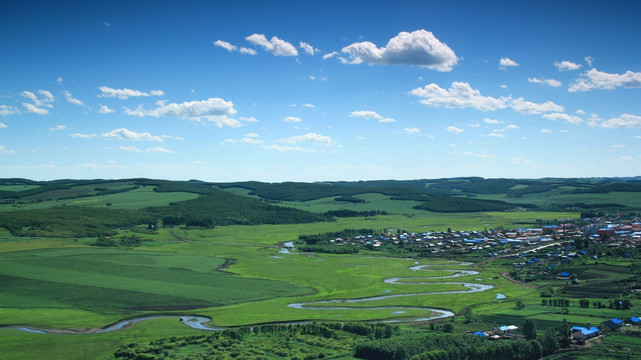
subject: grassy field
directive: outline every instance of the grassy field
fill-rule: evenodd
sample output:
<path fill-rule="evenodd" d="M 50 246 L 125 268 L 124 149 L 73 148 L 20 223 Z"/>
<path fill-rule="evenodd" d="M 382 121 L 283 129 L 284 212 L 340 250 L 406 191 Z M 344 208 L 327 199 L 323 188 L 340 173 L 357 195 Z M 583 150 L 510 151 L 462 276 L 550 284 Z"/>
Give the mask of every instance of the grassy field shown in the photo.
<path fill-rule="evenodd" d="M 183 201 L 197 198 L 198 194 L 183 192 L 176 192 L 162 193 L 154 192 L 152 186 L 142 186 L 139 188 L 124 192 L 114 194 L 102 195 L 93 195 L 94 186 L 80 189 L 74 188 L 73 192 L 66 190 L 60 190 L 60 192 L 55 194 L 47 193 L 46 196 L 30 197 L 20 200 L 13 204 L 0 204 L 0 211 L 9 211 L 33 209 L 41 209 L 67 205 L 101 207 L 105 207 L 110 203 L 109 207 L 115 209 L 139 209 L 152 206 L 166 206 L 173 202 Z M 57 199 L 61 196 L 73 196 L 73 198 Z"/>

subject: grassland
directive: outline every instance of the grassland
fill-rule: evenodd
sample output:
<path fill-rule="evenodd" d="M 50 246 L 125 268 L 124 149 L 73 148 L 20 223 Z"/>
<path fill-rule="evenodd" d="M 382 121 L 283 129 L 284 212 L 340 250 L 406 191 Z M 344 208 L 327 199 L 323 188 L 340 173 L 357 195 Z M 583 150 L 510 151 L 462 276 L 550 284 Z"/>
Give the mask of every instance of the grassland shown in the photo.
<path fill-rule="evenodd" d="M 365 202 L 336 201 L 334 196 L 302 201 L 280 201 L 279 205 L 320 214 L 331 210 L 344 209 L 358 211 L 384 210 L 390 214 L 301 224 L 218 226 L 210 229 L 180 226 L 149 231 L 145 226 L 114 229 L 117 237 L 134 235 L 146 240 L 133 249 L 95 248 L 96 237 L 55 238 L 17 237 L 0 227 L 0 325 L 22 325 L 54 329 L 77 329 L 100 328 L 122 319 L 151 314 L 197 314 L 211 317 L 213 326 L 233 326 L 292 321 L 342 321 L 407 320 L 431 315 L 427 308 L 448 309 L 459 315 L 472 311 L 472 323 L 464 323 L 461 315 L 451 322 L 460 330 L 478 330 L 508 323 L 520 324 L 527 318 L 534 319 L 540 327 L 557 325 L 562 317 L 573 324 L 635 314 L 607 309 L 582 309 L 574 305 L 563 315 L 560 310 L 541 305 L 540 290 L 536 286 L 510 281 L 503 276 L 510 269 L 477 257 L 477 264 L 462 266 L 457 259 L 437 258 L 408 259 L 382 256 L 378 252 L 362 251 L 357 255 L 305 254 L 280 254 L 282 243 L 296 239 L 301 235 L 331 232 L 352 228 L 401 229 L 411 232 L 529 227 L 558 219 L 578 218 L 578 212 L 526 211 L 455 213 L 437 213 L 414 209 L 420 201 L 398 200 L 379 192 L 365 192 L 351 195 Z M 203 334 L 172 319 L 158 319 L 141 323 L 124 330 L 111 333 L 84 335 L 56 335 L 32 334 L 0 328 L 0 357 L 10 359 L 44 358 L 59 359 L 108 358 L 121 344 L 150 341 L 163 337 Z M 30 196 L 0 205 L 0 211 L 50 209 L 59 205 L 120 210 L 136 210 L 199 198 L 200 193 L 182 191 L 156 192 L 155 186 L 131 181 L 79 185 Z M 589 266 L 572 270 L 588 280 L 613 281 L 626 279 L 615 260 L 596 269 Z M 383 279 L 395 277 L 427 277 L 451 274 L 457 270 L 474 268 L 480 274 L 450 279 L 412 280 L 416 282 L 431 281 L 435 284 L 388 284 Z M 493 285 L 491 290 L 476 293 L 433 295 L 435 291 L 465 290 L 463 286 L 445 282 L 464 282 Z M 354 309 L 336 309 L 322 301 L 373 297 L 387 294 L 404 296 L 343 305 Z M 37 191 L 40 185 L 2 185 L 1 191 Z M 526 194 L 517 201 L 533 201 L 545 206 L 548 201 L 535 194 Z M 568 194 L 567 202 L 586 202 L 592 194 Z M 324 310 L 289 308 L 290 303 L 313 303 Z M 224 189 L 236 195 L 248 196 L 249 189 L 231 186 Z M 417 264 L 430 266 L 435 271 L 413 271 L 408 268 Z M 395 309 L 370 309 L 375 306 L 406 307 L 400 312 Z M 525 190 L 532 185 L 513 184 L 511 190 Z M 547 194 L 556 195 L 571 188 L 553 188 Z M 543 285 L 560 289 L 564 284 L 551 281 Z M 496 194 L 478 194 L 479 198 L 498 199 Z M 641 201 L 634 197 L 626 203 L 631 206 Z M 515 309 L 517 300 L 524 304 L 525 308 Z M 506 298 L 496 299 L 499 292 Z"/>

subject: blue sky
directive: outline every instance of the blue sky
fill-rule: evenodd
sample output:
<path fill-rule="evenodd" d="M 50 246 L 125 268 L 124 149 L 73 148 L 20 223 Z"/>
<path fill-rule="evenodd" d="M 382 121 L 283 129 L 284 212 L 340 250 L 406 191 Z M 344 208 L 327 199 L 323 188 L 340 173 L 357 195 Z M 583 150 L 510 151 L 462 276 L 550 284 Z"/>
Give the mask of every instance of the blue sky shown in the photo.
<path fill-rule="evenodd" d="M 432 178 L 469 176 L 524 178 L 638 176 L 641 165 L 641 3 L 637 1 L 458 1 L 227 1 L 151 2 L 96 1 L 2 1 L 0 5 L 0 176 L 38 179 L 139 177 L 217 181 L 305 181 Z"/>

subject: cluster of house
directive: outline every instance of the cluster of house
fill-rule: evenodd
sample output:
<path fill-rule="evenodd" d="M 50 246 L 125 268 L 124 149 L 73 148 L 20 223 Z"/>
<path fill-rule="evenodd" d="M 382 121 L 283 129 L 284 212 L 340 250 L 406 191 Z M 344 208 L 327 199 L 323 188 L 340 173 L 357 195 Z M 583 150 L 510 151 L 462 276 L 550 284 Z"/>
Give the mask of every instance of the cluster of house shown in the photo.
<path fill-rule="evenodd" d="M 483 331 L 479 331 L 472 333 L 475 335 L 484 337 L 493 340 L 515 338 L 518 327 L 515 325 L 504 325 L 506 326 L 495 327 L 489 330 Z M 584 341 L 599 336 L 602 332 L 599 328 L 592 326 L 589 321 L 585 327 L 577 326 L 573 326 L 571 329 L 571 335 L 573 340 L 580 341 Z M 623 326 L 625 323 L 637 326 L 641 325 L 641 319 L 635 316 L 625 321 L 617 318 L 614 318 L 603 322 L 603 326 L 611 330 L 615 330 Z"/>

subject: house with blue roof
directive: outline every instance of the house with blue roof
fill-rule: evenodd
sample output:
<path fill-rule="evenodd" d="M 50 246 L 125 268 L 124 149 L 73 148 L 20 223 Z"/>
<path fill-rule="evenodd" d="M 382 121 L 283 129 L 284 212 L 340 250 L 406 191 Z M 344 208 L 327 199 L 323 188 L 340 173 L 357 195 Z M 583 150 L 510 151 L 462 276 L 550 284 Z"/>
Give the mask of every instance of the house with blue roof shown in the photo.
<path fill-rule="evenodd" d="M 600 330 L 598 328 L 594 327 L 588 327 L 590 328 L 584 327 L 575 326 L 571 328 L 572 334 L 572 339 L 577 340 L 585 340 L 593 338 L 599 335 L 600 334 Z"/>
<path fill-rule="evenodd" d="M 478 332 L 474 332 L 473 335 L 481 336 L 484 337 L 488 337 L 488 336 L 485 332 L 479 331 Z"/>
<path fill-rule="evenodd" d="M 562 272 L 558 274 L 558 278 L 561 279 L 569 279 L 571 275 L 570 273 L 566 272 Z"/>
<path fill-rule="evenodd" d="M 641 323 L 641 319 L 636 316 L 634 316 L 630 318 L 630 323 L 634 325 L 639 325 Z"/>
<path fill-rule="evenodd" d="M 603 324 L 613 330 L 620 328 L 623 324 L 623 321 L 617 318 L 613 318 L 604 322 Z"/>

